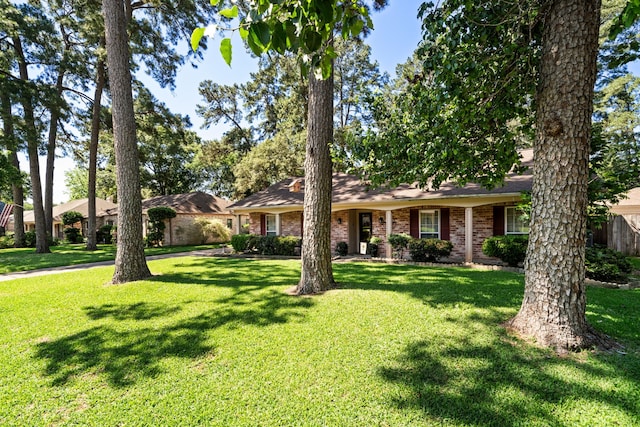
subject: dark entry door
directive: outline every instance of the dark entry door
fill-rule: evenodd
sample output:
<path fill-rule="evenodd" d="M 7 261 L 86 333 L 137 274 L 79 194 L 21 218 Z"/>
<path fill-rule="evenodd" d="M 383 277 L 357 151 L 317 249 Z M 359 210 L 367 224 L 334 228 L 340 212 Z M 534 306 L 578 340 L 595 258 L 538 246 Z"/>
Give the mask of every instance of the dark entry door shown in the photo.
<path fill-rule="evenodd" d="M 360 253 L 362 254 L 366 253 L 366 245 L 369 241 L 372 235 L 372 213 L 368 212 L 369 213 L 359 213 L 359 233 Z"/>

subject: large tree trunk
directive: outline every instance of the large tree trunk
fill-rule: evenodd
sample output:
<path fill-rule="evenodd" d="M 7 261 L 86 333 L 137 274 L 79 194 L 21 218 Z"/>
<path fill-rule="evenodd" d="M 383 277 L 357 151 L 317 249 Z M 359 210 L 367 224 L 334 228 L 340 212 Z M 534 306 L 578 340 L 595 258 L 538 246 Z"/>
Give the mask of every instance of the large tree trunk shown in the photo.
<path fill-rule="evenodd" d="M 302 267 L 301 278 L 297 288 L 297 294 L 312 294 L 322 292 L 335 286 L 332 272 L 330 238 L 331 229 L 332 167 L 330 153 L 330 146 L 333 136 L 333 76 L 325 80 L 317 80 L 311 70 L 309 81 L 309 94 L 308 127 L 305 162 L 304 207 L 304 233 L 302 243 Z"/>
<path fill-rule="evenodd" d="M 53 222 L 53 185 L 55 161 L 55 155 L 58 125 L 58 121 L 60 117 L 61 101 L 63 90 L 63 84 L 65 72 L 65 68 L 61 64 L 56 81 L 56 92 L 57 98 L 52 103 L 50 110 L 50 116 L 45 175 L 44 207 L 46 228 L 47 232 L 54 237 Z"/>
<path fill-rule="evenodd" d="M 96 66 L 97 74 L 92 113 L 92 120 L 89 153 L 88 203 L 88 228 L 86 249 L 92 251 L 97 249 L 96 225 L 96 186 L 97 156 L 100 127 L 100 120 L 101 100 L 106 78 L 105 75 L 105 69 L 103 60 L 99 59 Z M 101 40 L 101 45 L 104 45 L 104 40 Z"/>
<path fill-rule="evenodd" d="M 528 253 L 525 265 L 525 292 L 520 312 L 508 324 L 523 335 L 534 338 L 538 344 L 555 348 L 559 351 L 572 350 L 606 344 L 606 340 L 588 324 L 585 315 L 585 260 L 588 164 L 593 92 L 596 75 L 596 64 L 600 10 L 600 0 L 560 0 L 550 3 L 544 19 L 543 48 L 537 97 L 537 130 L 534 148 L 534 174 L 532 196 L 531 224 Z"/>
<path fill-rule="evenodd" d="M 28 157 L 33 200 L 36 237 L 36 253 L 50 253 L 48 242 L 43 205 L 42 188 L 40 174 L 38 152 L 38 133 L 36 129 L 32 99 L 29 88 L 25 87 L 21 94 L 26 131 Z M 15 52 L 18 59 L 20 78 L 25 85 L 30 85 L 27 66 L 20 38 L 16 36 L 13 39 Z"/>
<path fill-rule="evenodd" d="M 11 101 L 8 91 L 1 90 L 0 93 L 0 116 L 3 122 L 3 130 L 8 142 L 7 147 L 9 151 L 9 159 L 18 174 L 20 173 L 20 166 L 17 153 L 18 149 L 18 145 L 15 139 Z M 12 183 L 12 195 L 14 207 L 13 209 L 14 221 L 14 246 L 17 248 L 24 247 L 24 225 L 23 216 L 24 194 L 21 177 L 19 175 Z"/>
<path fill-rule="evenodd" d="M 116 165 L 116 180 L 118 196 L 117 247 L 113 283 L 122 283 L 142 279 L 151 275 L 145 260 L 142 230 L 142 213 L 139 177 L 139 158 L 136 140 L 136 134 L 131 83 L 130 60 L 123 0 L 103 0 L 103 16 L 104 14 L 109 79 L 112 98 L 112 108 Z"/>

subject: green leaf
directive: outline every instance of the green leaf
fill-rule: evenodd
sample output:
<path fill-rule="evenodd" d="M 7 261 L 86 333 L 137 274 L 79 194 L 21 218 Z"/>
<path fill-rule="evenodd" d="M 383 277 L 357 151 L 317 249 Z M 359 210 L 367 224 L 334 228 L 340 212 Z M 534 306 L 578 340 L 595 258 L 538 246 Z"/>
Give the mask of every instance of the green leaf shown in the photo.
<path fill-rule="evenodd" d="M 238 16 L 238 8 L 235 4 L 232 8 L 223 9 L 218 13 L 222 16 L 229 19 L 237 18 Z"/>
<path fill-rule="evenodd" d="M 221 0 L 210 0 L 210 5 L 214 7 L 218 5 L 220 1 Z"/>
<path fill-rule="evenodd" d="M 364 27 L 364 23 L 361 19 L 357 19 L 353 24 L 350 29 L 351 34 L 353 37 L 357 37 L 362 31 Z"/>
<path fill-rule="evenodd" d="M 199 27 L 195 29 L 194 29 L 191 36 L 191 46 L 193 51 L 196 52 L 198 48 L 200 41 L 204 35 L 205 31 L 205 27 Z"/>
<path fill-rule="evenodd" d="M 243 26 L 240 26 L 239 29 L 239 34 L 242 40 L 247 40 L 247 37 L 249 33 L 247 29 Z"/>
<path fill-rule="evenodd" d="M 287 36 L 284 29 L 282 25 L 276 25 L 274 28 L 271 39 L 271 47 L 275 50 L 280 54 L 284 54 L 287 48 Z"/>
<path fill-rule="evenodd" d="M 263 22 L 257 22 L 251 24 L 249 28 L 249 38 L 253 39 L 257 46 L 261 48 L 262 51 L 266 50 L 267 47 L 270 41 L 271 36 L 270 29 L 269 25 Z"/>
<path fill-rule="evenodd" d="M 316 52 L 321 47 L 322 43 L 322 39 L 321 35 L 317 32 L 313 30 L 308 29 L 302 34 L 303 43 L 309 52 Z"/>
<path fill-rule="evenodd" d="M 232 54 L 232 50 L 231 39 L 229 38 L 224 38 L 221 42 L 220 47 L 220 51 L 222 55 L 223 59 L 224 59 L 228 66 L 231 66 Z"/>

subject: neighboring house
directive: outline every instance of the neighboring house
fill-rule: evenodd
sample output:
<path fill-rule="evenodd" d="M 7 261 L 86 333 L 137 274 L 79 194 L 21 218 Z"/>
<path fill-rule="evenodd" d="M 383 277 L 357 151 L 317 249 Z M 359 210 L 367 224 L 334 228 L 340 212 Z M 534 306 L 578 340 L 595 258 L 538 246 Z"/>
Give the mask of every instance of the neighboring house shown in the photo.
<path fill-rule="evenodd" d="M 192 192 L 183 194 L 158 196 L 142 201 L 143 221 L 143 234 L 147 235 L 148 225 L 148 218 L 147 213 L 148 209 L 156 207 L 169 207 L 176 211 L 176 217 L 166 221 L 165 235 L 163 241 L 163 245 L 182 245 L 208 243 L 203 241 L 202 233 L 196 223 L 198 219 L 217 220 L 233 231 L 238 229 L 237 218 L 228 211 L 229 201 L 203 192 Z M 114 211 L 111 218 L 115 224 L 118 211 Z"/>
<path fill-rule="evenodd" d="M 59 205 L 53 207 L 53 217 L 54 237 L 60 239 L 65 237 L 63 232 L 66 227 L 62 221 L 62 215 L 67 212 L 72 211 L 76 211 L 83 215 L 83 220 L 80 226 L 83 235 L 87 236 L 88 201 L 87 197 L 82 199 L 73 200 L 63 204 Z M 117 205 L 109 201 L 98 198 L 96 198 L 96 225 L 98 228 L 103 225 L 107 224 L 111 225 L 116 222 L 109 217 L 111 211 L 117 208 Z M 24 219 L 25 231 L 31 231 L 35 230 L 35 222 L 34 211 L 24 211 Z"/>
<path fill-rule="evenodd" d="M 391 189 L 370 189 L 355 176 L 344 174 L 334 174 L 333 179 L 331 226 L 331 245 L 333 251 L 339 241 L 347 242 L 350 253 L 363 253 L 367 241 L 374 236 L 381 238 L 386 248 L 380 252 L 391 258 L 391 247 L 387 243 L 389 234 L 407 233 L 416 238 L 439 238 L 453 242 L 452 260 L 477 261 L 496 261 L 481 254 L 482 243 L 488 237 L 505 234 L 528 234 L 528 224 L 524 223 L 516 206 L 521 200 L 522 192 L 531 190 L 533 154 L 532 150 L 521 151 L 523 165 L 529 168 L 521 175 L 512 173 L 507 176 L 504 185 L 489 191 L 477 184 L 468 184 L 462 187 L 449 183 L 443 183 L 438 190 L 423 190 L 411 185 L 404 185 Z M 303 236 L 303 215 L 304 178 L 291 178 L 281 181 L 228 207 L 235 215 L 248 215 L 250 219 L 250 232 L 254 234 Z"/>
<path fill-rule="evenodd" d="M 603 233 L 606 237 L 606 243 L 608 247 L 619 251 L 627 255 L 640 256 L 640 186 L 631 190 L 627 194 L 627 198 L 620 200 L 618 204 L 614 205 L 610 208 L 611 218 L 604 228 Z"/>

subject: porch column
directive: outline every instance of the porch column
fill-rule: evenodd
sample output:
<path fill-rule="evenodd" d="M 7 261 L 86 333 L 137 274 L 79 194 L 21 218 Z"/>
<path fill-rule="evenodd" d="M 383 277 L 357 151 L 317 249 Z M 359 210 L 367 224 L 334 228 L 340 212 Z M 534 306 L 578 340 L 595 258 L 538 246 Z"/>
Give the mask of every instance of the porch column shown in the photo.
<path fill-rule="evenodd" d="M 392 248 L 390 244 L 389 243 L 389 237 L 392 233 L 392 212 L 393 211 L 390 210 L 386 211 L 386 257 L 388 258 L 392 258 Z"/>
<path fill-rule="evenodd" d="M 236 224 L 235 229 L 235 234 L 241 234 L 241 226 L 242 228 L 241 219 L 241 215 L 237 214 L 239 215 L 235 215 Z"/>
<path fill-rule="evenodd" d="M 469 263 L 473 262 L 473 208 L 469 207 L 465 209 L 465 262 Z"/>

